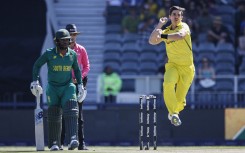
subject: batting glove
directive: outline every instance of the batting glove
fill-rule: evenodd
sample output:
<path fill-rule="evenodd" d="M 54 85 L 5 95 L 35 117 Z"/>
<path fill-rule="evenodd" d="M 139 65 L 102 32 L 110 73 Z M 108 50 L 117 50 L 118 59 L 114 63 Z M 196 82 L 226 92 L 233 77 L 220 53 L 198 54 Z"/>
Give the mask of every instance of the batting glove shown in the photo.
<path fill-rule="evenodd" d="M 43 90 L 39 83 L 39 81 L 33 81 L 32 83 L 31 81 L 30 89 L 33 95 L 36 96 L 39 94 L 39 95 L 43 93 Z"/>
<path fill-rule="evenodd" d="M 82 84 L 78 84 L 78 93 L 77 98 L 79 103 L 82 103 L 86 97 L 87 93 L 87 91 L 83 86 Z"/>

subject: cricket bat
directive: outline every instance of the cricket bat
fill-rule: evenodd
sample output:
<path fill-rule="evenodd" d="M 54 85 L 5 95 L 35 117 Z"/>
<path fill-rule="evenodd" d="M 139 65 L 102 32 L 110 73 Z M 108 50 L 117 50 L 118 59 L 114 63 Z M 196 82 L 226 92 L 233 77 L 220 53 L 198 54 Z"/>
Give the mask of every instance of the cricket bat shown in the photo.
<path fill-rule="evenodd" d="M 36 150 L 39 151 L 44 151 L 44 136 L 43 119 L 43 109 L 41 109 L 40 104 L 40 98 L 41 94 L 37 93 L 36 100 L 36 109 L 34 111 L 35 127 L 35 134 Z"/>

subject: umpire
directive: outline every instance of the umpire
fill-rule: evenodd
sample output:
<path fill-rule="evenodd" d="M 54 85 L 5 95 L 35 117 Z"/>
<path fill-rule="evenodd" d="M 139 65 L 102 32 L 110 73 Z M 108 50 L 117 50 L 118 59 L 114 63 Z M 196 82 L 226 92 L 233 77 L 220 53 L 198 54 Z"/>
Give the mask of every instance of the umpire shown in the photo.
<path fill-rule="evenodd" d="M 67 25 L 66 26 L 66 30 L 68 30 L 70 34 L 71 38 L 71 41 L 69 47 L 74 50 L 77 54 L 77 58 L 79 66 L 80 66 L 83 84 L 85 89 L 86 89 L 87 79 L 88 81 L 87 75 L 90 69 L 90 66 L 88 57 L 86 49 L 81 45 L 77 43 L 76 42 L 77 35 L 81 33 L 77 31 L 77 28 L 75 24 L 69 24 Z M 85 144 L 84 137 L 84 122 L 82 108 L 83 110 L 83 105 L 84 101 L 80 103 L 78 103 L 79 107 L 78 126 L 78 135 L 79 143 L 78 150 L 88 150 L 88 149 Z M 65 126 L 62 126 L 65 124 L 62 124 L 61 142 L 62 146 L 64 145 L 65 133 Z M 76 81 L 74 74 L 73 76 L 73 82 L 77 87 L 77 79 Z M 63 148 L 61 147 L 60 149 L 62 150 Z M 61 121 L 64 123 L 64 120 Z"/>

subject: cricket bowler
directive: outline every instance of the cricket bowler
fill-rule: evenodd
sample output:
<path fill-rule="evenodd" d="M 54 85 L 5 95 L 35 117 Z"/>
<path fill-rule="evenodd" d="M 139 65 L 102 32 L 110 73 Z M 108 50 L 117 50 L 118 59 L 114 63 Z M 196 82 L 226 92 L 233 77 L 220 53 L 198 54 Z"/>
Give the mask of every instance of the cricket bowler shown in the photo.
<path fill-rule="evenodd" d="M 185 9 L 178 6 L 172 6 L 169 10 L 169 18 L 171 21 L 171 25 L 167 26 L 165 30 L 160 29 L 167 23 L 168 19 L 167 17 L 160 18 L 159 22 L 151 34 L 149 40 L 149 44 L 155 45 L 165 41 L 166 50 L 168 59 L 168 61 L 165 66 L 165 70 L 163 88 L 163 93 L 164 99 L 167 109 L 169 113 L 168 118 L 174 126 L 181 126 L 181 121 L 179 117 L 179 113 L 183 110 L 186 105 L 186 96 L 189 89 L 192 83 L 195 73 L 195 68 L 193 62 L 192 44 L 191 39 L 191 35 L 189 27 L 186 23 L 182 22 L 183 17 L 183 13 Z"/>

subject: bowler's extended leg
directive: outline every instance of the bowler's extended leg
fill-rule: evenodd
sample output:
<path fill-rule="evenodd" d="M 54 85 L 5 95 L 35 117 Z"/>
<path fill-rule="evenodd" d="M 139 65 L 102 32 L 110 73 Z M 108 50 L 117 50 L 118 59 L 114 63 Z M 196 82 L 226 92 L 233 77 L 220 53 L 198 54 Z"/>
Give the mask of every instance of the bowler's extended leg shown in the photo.
<path fill-rule="evenodd" d="M 176 93 L 176 94 L 178 105 L 175 111 L 178 112 L 182 111 L 186 105 L 186 96 L 194 78 L 195 72 L 195 70 L 194 66 L 181 66 L 181 69 L 179 70 L 181 74 L 180 73 L 180 78 L 177 84 Z"/>

